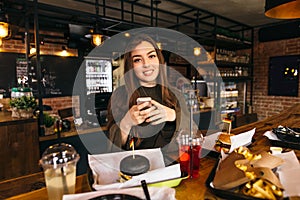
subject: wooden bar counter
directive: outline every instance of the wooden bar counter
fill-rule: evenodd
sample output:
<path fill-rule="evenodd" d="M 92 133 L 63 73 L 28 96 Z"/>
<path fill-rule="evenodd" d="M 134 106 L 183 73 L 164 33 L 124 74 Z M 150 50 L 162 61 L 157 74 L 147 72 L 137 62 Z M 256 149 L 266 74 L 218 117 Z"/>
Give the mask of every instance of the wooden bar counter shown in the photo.
<path fill-rule="evenodd" d="M 292 127 L 295 127 L 300 124 L 300 104 L 297 104 L 292 107 L 275 116 L 253 123 L 234 129 L 232 132 L 236 134 L 240 133 L 256 128 L 255 134 L 253 138 L 254 142 L 248 147 L 253 151 L 259 152 L 262 151 L 269 151 L 269 147 L 271 146 L 269 140 L 262 135 L 267 131 L 277 127 L 280 125 Z M 204 156 L 200 161 L 200 165 L 199 178 L 193 179 L 186 179 L 181 182 L 180 185 L 175 188 L 176 192 L 176 198 L 180 200 L 209 199 L 219 199 L 206 188 L 205 182 L 212 169 L 217 161 L 217 157 Z M 9 199 L 14 199 L 31 200 L 36 199 L 40 200 L 47 199 L 47 194 L 46 190 L 43 186 L 42 188 L 29 192 L 18 195 L 17 191 L 13 193 L 15 196 L 11 195 Z M 77 193 L 85 192 L 90 190 L 89 185 L 87 181 L 87 177 L 85 174 L 77 177 L 76 190 Z M 23 182 L 26 177 L 15 180 L 15 185 L 19 185 L 16 183 L 26 184 L 26 182 L 30 182 L 35 179 L 39 182 L 43 182 L 43 176 L 42 172 L 37 174 L 31 175 L 32 177 L 27 177 L 27 181 Z M 5 195 L 5 185 L 12 184 L 13 181 L 9 181 L 5 183 L 0 183 L 0 194 L 5 198 L 10 196 Z M 294 150 L 299 160 L 300 160 L 300 150 Z M 283 151 L 290 151 L 291 149 L 284 148 Z M 295 199 L 299 199 L 297 196 Z"/>
<path fill-rule="evenodd" d="M 38 128 L 37 119 L 29 118 L 30 119 L 20 118 L 15 118 L 11 117 L 11 112 L 5 111 L 0 111 L 0 145 L 1 149 L 0 154 L 0 181 L 30 174 L 40 171 L 37 164 L 40 156 L 39 147 L 39 143 Z"/>

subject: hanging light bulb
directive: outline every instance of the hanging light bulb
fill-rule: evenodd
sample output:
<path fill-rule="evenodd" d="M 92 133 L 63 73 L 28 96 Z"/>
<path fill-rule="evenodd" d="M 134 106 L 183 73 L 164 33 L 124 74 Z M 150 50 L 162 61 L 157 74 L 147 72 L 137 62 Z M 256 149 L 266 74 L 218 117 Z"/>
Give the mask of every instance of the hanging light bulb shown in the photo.
<path fill-rule="evenodd" d="M 162 43 L 161 42 L 157 42 L 156 44 L 158 47 L 158 49 L 162 50 Z"/>
<path fill-rule="evenodd" d="M 266 0 L 265 3 L 265 15 L 272 18 L 285 19 L 295 19 L 300 18 L 300 1 L 298 0 Z"/>
<path fill-rule="evenodd" d="M 4 38 L 8 36 L 9 34 L 9 24 L 5 22 L 2 22 L 1 20 L 0 25 L 0 38 Z"/>
<path fill-rule="evenodd" d="M 94 29 L 93 29 L 91 34 L 86 35 L 86 37 L 91 39 L 91 42 L 93 46 L 100 46 L 104 40 L 104 36 L 102 32 L 99 27 L 98 20 L 99 22 L 99 1 L 97 0 L 95 0 L 96 20 Z"/>
<path fill-rule="evenodd" d="M 199 47 L 195 47 L 194 50 L 194 54 L 195 56 L 199 56 L 201 53 L 201 48 Z"/>
<path fill-rule="evenodd" d="M 36 53 L 36 49 L 35 46 L 31 45 L 30 48 L 30 54 L 35 54 Z"/>
<path fill-rule="evenodd" d="M 93 33 L 92 36 L 92 44 L 95 46 L 100 46 L 102 43 L 103 39 L 103 35 L 98 33 Z"/>
<path fill-rule="evenodd" d="M 9 28 L 10 28 L 8 22 L 7 15 L 6 17 L 4 10 L 3 12 L 3 8 L 2 6 L 4 5 L 0 5 L 1 6 L 0 9 L 0 38 L 4 38 L 8 37 L 10 33 Z"/>

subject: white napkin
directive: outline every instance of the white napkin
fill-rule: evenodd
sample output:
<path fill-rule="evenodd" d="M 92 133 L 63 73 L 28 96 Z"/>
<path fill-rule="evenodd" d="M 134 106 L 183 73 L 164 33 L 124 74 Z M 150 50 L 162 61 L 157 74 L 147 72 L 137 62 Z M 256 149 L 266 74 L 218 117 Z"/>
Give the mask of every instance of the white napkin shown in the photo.
<path fill-rule="evenodd" d="M 234 149 L 239 147 L 242 146 L 246 146 L 250 144 L 252 140 L 252 138 L 255 132 L 255 128 L 253 129 L 243 133 L 237 134 L 235 135 L 230 137 L 231 141 L 231 147 L 229 153 L 233 151 Z M 204 142 L 202 148 L 215 151 L 214 146 L 218 137 L 221 133 L 222 132 L 218 132 L 207 136 L 205 136 Z"/>
<path fill-rule="evenodd" d="M 268 137 L 270 140 L 281 140 L 279 139 L 278 139 L 277 135 L 271 131 L 266 131 L 264 134 L 264 136 Z"/>
<path fill-rule="evenodd" d="M 145 195 L 142 188 L 125 188 L 127 189 L 111 190 L 104 190 L 91 192 L 76 194 L 63 195 L 63 200 L 86 200 L 97 197 L 102 195 L 113 194 L 126 194 L 138 197 L 142 199 L 145 199 Z M 170 200 L 175 200 L 175 189 L 166 187 L 149 187 L 148 189 L 150 197 L 153 200 L 159 200 L 163 199 Z"/>
<path fill-rule="evenodd" d="M 300 196 L 300 165 L 296 155 L 294 151 L 290 151 L 290 152 L 278 154 L 274 155 L 283 159 L 284 163 L 283 164 L 279 166 L 277 172 L 278 172 L 280 181 L 283 186 L 284 190 L 284 197 Z"/>
<path fill-rule="evenodd" d="M 94 178 L 93 189 L 98 190 L 117 189 L 138 186 L 142 183 L 139 181 L 144 180 L 149 183 L 157 182 L 177 178 L 181 176 L 180 165 L 178 164 L 167 167 L 165 167 L 161 150 L 159 149 L 154 149 L 136 150 L 135 153 L 136 154 L 142 155 L 148 158 L 150 163 L 150 168 L 149 172 L 134 177 L 130 180 L 123 183 L 118 182 L 119 178 L 119 166 L 121 159 L 129 155 L 133 155 L 131 151 L 103 154 L 93 155 L 89 155 L 88 158 L 90 167 L 92 170 Z"/>
<path fill-rule="evenodd" d="M 230 154 L 234 149 L 235 149 L 241 146 L 246 146 L 250 144 L 252 140 L 252 138 L 255 132 L 256 128 L 253 128 L 253 129 L 243 133 L 237 134 L 233 136 L 230 137 L 231 141 L 231 147 L 229 151 Z"/>

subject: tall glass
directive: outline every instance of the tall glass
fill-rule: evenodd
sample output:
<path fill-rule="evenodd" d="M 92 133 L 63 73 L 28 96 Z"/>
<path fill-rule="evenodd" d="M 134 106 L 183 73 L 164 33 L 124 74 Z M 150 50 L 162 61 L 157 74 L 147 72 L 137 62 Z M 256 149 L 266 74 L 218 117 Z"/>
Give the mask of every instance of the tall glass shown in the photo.
<path fill-rule="evenodd" d="M 61 144 L 56 144 L 51 146 L 46 149 L 41 158 L 40 163 L 43 167 L 46 184 L 48 195 L 48 200 L 61 200 L 64 194 L 75 194 L 76 172 L 76 165 L 79 159 L 79 156 L 73 146 L 63 143 L 59 143 Z"/>
<path fill-rule="evenodd" d="M 203 139 L 199 137 L 196 137 L 192 139 L 192 145 L 190 145 L 190 149 L 189 150 L 191 158 L 191 177 L 194 178 L 195 178 L 199 177 L 200 161 L 202 145 Z"/>
<path fill-rule="evenodd" d="M 202 135 L 198 136 L 195 134 L 190 135 L 187 131 L 180 131 L 177 139 L 179 146 L 179 161 L 181 170 L 184 174 L 188 175 L 192 178 L 195 178 L 199 177 L 200 160 L 201 154 L 201 146 L 202 148 L 203 139 Z"/>

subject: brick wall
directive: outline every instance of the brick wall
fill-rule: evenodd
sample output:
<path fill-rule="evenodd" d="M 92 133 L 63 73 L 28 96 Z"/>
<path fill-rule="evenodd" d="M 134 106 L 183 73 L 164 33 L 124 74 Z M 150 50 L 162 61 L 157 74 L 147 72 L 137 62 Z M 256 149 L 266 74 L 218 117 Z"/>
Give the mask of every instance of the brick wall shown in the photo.
<path fill-rule="evenodd" d="M 24 53 L 25 55 L 25 43 L 21 40 L 3 39 L 2 41 L 2 45 L 0 47 L 0 52 L 5 52 Z M 56 44 L 44 43 L 44 45 L 40 45 L 40 54 L 43 55 L 53 55 L 60 56 L 62 51 L 62 46 L 64 46 L 60 44 Z M 68 54 L 66 55 L 69 56 L 78 56 L 78 52 L 77 49 L 67 49 Z"/>
<path fill-rule="evenodd" d="M 300 55 L 300 37 L 295 39 L 281 40 L 266 42 L 259 43 L 258 38 L 257 29 L 255 32 L 253 61 L 254 67 L 253 98 L 253 109 L 258 115 L 259 120 L 260 120 L 278 113 L 296 103 L 300 103 L 300 97 L 271 96 L 268 96 L 268 78 L 269 58 L 275 56 L 296 55 Z M 300 90 L 298 87 L 298 89 L 300 95 Z"/>
<path fill-rule="evenodd" d="M 293 39 L 259 43 L 258 38 L 257 29 L 254 35 L 254 51 L 253 60 L 254 66 L 253 97 L 253 112 L 256 112 L 258 114 L 258 118 L 261 119 L 271 116 L 278 113 L 296 103 L 300 103 L 300 97 L 268 96 L 268 77 L 269 57 L 275 56 L 292 55 L 300 55 L 300 37 Z M 20 40 L 3 40 L 3 44 L 0 47 L 0 52 L 12 52 L 25 53 L 25 44 Z M 62 97 L 58 98 L 48 98 L 43 100 L 44 104 L 51 105 L 55 113 L 59 109 L 66 107 L 70 107 L 72 104 L 72 97 Z M 49 44 L 46 43 L 45 45 L 41 45 L 41 54 L 54 55 L 58 55 L 58 52 L 61 51 L 61 45 Z M 77 55 L 77 50 L 71 49 L 67 50 Z M 247 87 L 249 92 L 250 87 L 249 84 Z M 246 100 L 249 102 L 249 99 Z"/>
<path fill-rule="evenodd" d="M 54 109 L 50 112 L 56 114 L 59 109 L 67 108 L 68 107 L 72 107 L 72 100 L 73 102 L 73 107 L 75 107 L 76 113 L 76 115 L 79 115 L 79 97 L 72 97 L 68 96 L 68 97 L 46 98 L 43 99 L 43 104 L 45 105 L 49 105 Z M 23 40 L 13 40 L 11 39 L 7 40 L 3 39 L 3 43 L 0 47 L 0 52 L 7 52 L 24 53 L 25 55 L 25 46 L 24 42 L 21 41 Z M 62 51 L 62 45 L 45 43 L 45 44 L 40 46 L 41 51 L 41 55 L 54 55 L 59 56 Z M 0 103 L 4 104 L 4 109 L 9 109 L 9 104 L 8 106 L 9 99 L 5 98 L 7 99 L 0 99 Z M 69 56 L 78 56 L 78 52 L 77 49 L 68 49 Z"/>

